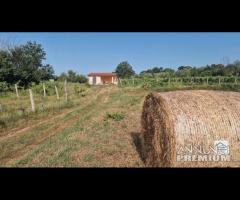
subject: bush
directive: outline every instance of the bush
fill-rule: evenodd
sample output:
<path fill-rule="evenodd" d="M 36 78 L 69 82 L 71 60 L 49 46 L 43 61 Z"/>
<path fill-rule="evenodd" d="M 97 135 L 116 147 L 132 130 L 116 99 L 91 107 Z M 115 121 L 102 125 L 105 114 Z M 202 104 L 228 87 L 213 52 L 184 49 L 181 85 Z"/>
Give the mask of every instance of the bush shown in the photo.
<path fill-rule="evenodd" d="M 74 92 L 79 95 L 87 90 L 86 89 L 86 88 L 81 87 L 81 85 L 74 85 Z"/>
<path fill-rule="evenodd" d="M 44 81 L 46 92 L 46 93 L 48 96 L 52 96 L 56 94 L 55 89 L 55 85 L 57 86 L 58 92 L 61 97 L 64 93 L 64 84 L 65 83 L 56 81 L 54 82 L 46 81 L 45 83 Z M 38 84 L 34 84 L 33 82 L 32 87 L 32 89 L 34 93 L 41 95 L 43 95 L 43 85 L 42 83 Z"/>
<path fill-rule="evenodd" d="M 8 82 L 0 82 L 0 92 L 2 93 L 6 93 L 9 89 L 9 84 L 6 83 Z"/>
<path fill-rule="evenodd" d="M 124 117 L 122 114 L 116 113 L 106 113 L 104 120 L 105 121 L 109 119 L 112 119 L 116 121 L 120 121 L 125 118 Z"/>

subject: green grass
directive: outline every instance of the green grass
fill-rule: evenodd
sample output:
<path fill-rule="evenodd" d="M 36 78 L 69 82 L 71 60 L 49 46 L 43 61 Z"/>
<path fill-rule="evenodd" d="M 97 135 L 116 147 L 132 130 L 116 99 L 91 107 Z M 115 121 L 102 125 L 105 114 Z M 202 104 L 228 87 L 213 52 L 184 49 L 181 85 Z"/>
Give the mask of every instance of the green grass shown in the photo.
<path fill-rule="evenodd" d="M 145 89 L 138 87 L 126 87 L 120 88 L 116 86 L 98 86 L 89 88 L 83 92 L 87 95 L 83 98 L 79 95 L 72 99 L 73 105 L 55 111 L 56 115 L 53 119 L 50 110 L 45 116 L 45 111 L 41 111 L 42 115 L 36 114 L 28 118 L 30 125 L 34 125 L 33 127 L 7 138 L 8 130 L 4 135 L 0 135 L 0 166 L 25 167 L 120 167 L 124 167 L 129 166 L 133 167 L 142 166 L 140 158 L 132 141 L 131 133 L 139 133 L 141 130 L 140 120 L 141 118 L 142 104 L 149 91 L 164 91 L 180 89 L 186 89 L 186 87 L 160 87 Z M 34 117 L 43 123 L 36 125 L 31 121 Z M 20 128 L 28 127 L 29 123 L 25 123 Z M 18 124 L 14 123 L 13 128 L 19 128 Z M 224 87 L 231 90 L 234 88 Z M 190 87 L 198 88 L 196 85 Z M 52 101 L 51 96 L 48 101 Z"/>
<path fill-rule="evenodd" d="M 134 86 L 131 79 L 122 79 L 122 84 L 118 87 L 125 88 L 142 88 L 146 90 L 161 91 L 171 91 L 175 90 L 194 89 L 211 89 L 215 90 L 236 91 L 240 91 L 240 82 L 239 84 L 240 78 L 238 77 L 236 78 L 237 82 L 237 84 L 235 84 L 235 77 L 220 77 L 221 82 L 219 85 L 219 77 L 209 77 L 208 80 L 208 85 L 207 82 L 207 77 L 195 77 L 191 83 L 191 77 L 177 78 L 170 78 L 170 82 L 169 83 L 169 78 L 148 78 L 144 77 L 146 78 L 137 78 L 136 77 L 135 82 Z"/>
<path fill-rule="evenodd" d="M 116 121 L 120 121 L 124 119 L 124 115 L 119 113 L 106 113 L 105 116 L 104 120 L 107 121 L 105 120 L 112 119 Z"/>
<path fill-rule="evenodd" d="M 42 92 L 42 85 L 37 85 L 33 86 L 33 94 L 35 103 L 36 111 L 32 112 L 29 98 L 28 94 L 28 90 L 19 90 L 19 98 L 17 98 L 14 92 L 9 92 L 5 95 L 0 96 L 0 103 L 1 107 L 0 112 L 0 131 L 11 128 L 21 123 L 25 123 L 30 120 L 40 118 L 46 117 L 60 113 L 65 109 L 72 108 L 80 103 L 80 99 L 86 98 L 89 93 L 89 87 L 83 84 L 71 83 L 68 84 L 68 101 L 66 102 L 63 89 L 63 83 L 59 82 L 52 83 L 48 83 L 46 87 L 49 89 L 47 93 L 48 96 L 44 98 Z M 54 91 L 52 91 L 52 88 L 55 84 L 59 86 L 59 90 L 60 100 L 57 100 Z"/>
<path fill-rule="evenodd" d="M 50 119 L 47 122 L 23 132 L 20 134 L 1 141 L 0 142 L 1 149 L 0 156 L 0 166 L 24 167 L 29 166 L 36 167 L 87 167 L 110 166 L 135 166 L 138 158 L 133 146 L 130 144 L 131 139 L 127 129 L 126 121 L 132 120 L 132 116 L 130 117 L 126 111 L 139 112 L 137 108 L 141 105 L 141 101 L 144 97 L 145 91 L 141 89 L 140 93 L 111 86 L 112 87 L 92 87 L 90 93 L 86 96 L 87 100 L 84 104 L 79 103 L 78 106 L 73 105 L 74 109 L 70 108 L 65 108 L 73 110 L 54 120 Z M 135 158 L 125 159 L 128 154 Z M 67 123 L 63 129 L 58 129 L 65 123 Z M 137 125 L 132 123 L 128 127 Z M 53 134 L 51 137 L 47 134 Z M 107 121 L 103 120 L 107 117 Z"/>
<path fill-rule="evenodd" d="M 27 165 L 32 162 L 34 158 L 38 157 L 38 155 L 44 152 L 48 153 L 50 151 L 54 151 L 54 152 L 58 151 L 59 147 L 68 146 L 69 150 L 65 150 L 61 153 L 55 153 L 51 154 L 51 158 L 45 158 L 44 165 L 53 166 L 60 165 L 67 166 L 71 165 L 67 161 L 71 156 L 71 152 L 75 150 L 82 148 L 87 148 L 90 144 L 88 140 L 82 140 L 80 141 L 71 139 L 69 136 L 75 135 L 76 137 L 79 132 L 80 128 L 84 123 L 86 121 L 93 115 L 95 111 L 95 107 L 100 103 L 99 99 L 97 98 L 94 103 L 90 104 L 85 107 L 80 107 L 73 112 L 69 113 L 72 115 L 67 114 L 67 118 L 65 115 L 61 120 L 62 123 L 72 117 L 74 117 L 77 115 L 82 116 L 73 123 L 64 129 L 59 133 L 46 140 L 35 149 L 31 150 L 25 157 L 18 160 L 12 166 L 19 167 L 17 166 Z M 14 139 L 13 143 L 20 143 Z M 35 134 L 32 129 L 31 134 Z M 26 139 L 25 144 L 29 143 Z M 75 163 L 71 163 L 72 166 Z"/>

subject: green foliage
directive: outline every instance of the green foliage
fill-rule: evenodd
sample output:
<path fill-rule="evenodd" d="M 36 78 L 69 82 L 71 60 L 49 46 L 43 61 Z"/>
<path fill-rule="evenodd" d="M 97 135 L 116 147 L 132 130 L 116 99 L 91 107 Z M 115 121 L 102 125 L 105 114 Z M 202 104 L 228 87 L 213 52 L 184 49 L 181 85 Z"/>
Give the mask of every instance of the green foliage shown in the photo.
<path fill-rule="evenodd" d="M 68 82 L 79 83 L 87 83 L 88 80 L 86 76 L 78 74 L 72 70 L 70 70 L 66 73 L 64 73 L 64 72 L 60 74 L 60 76 L 58 78 L 59 81 L 64 81 L 66 78 Z"/>
<path fill-rule="evenodd" d="M 154 74 L 159 74 L 163 72 L 163 68 L 161 67 L 153 67 L 152 69 L 148 69 L 140 72 L 141 77 L 142 76 L 145 75 L 150 76 L 154 76 Z"/>
<path fill-rule="evenodd" d="M 32 119 L 36 117 L 43 116 L 47 116 L 52 114 L 61 112 L 62 109 L 69 108 L 73 107 L 78 105 L 78 101 L 89 93 L 87 93 L 88 88 L 85 84 L 73 83 L 67 83 L 68 95 L 68 101 L 65 100 L 64 89 L 64 83 L 55 81 L 54 82 L 46 81 L 44 82 L 47 94 L 46 98 L 43 97 L 43 87 L 42 83 L 38 84 L 33 83 L 31 88 L 32 88 L 36 109 L 36 111 L 32 113 L 29 98 L 29 89 L 19 88 L 19 99 L 16 98 L 14 85 L 11 92 L 8 91 L 5 96 L 1 91 L 0 94 L 0 134 L 3 128 L 9 128 L 17 124 L 19 121 L 24 120 Z M 55 84 L 58 88 L 58 90 L 60 99 L 58 101 L 56 98 L 55 87 L 54 89 Z M 79 95 L 75 92 L 75 87 L 80 92 Z M 7 85 L 4 83 L 0 82 L 0 85 Z M 8 104 L 8 100 L 12 102 Z"/>
<path fill-rule="evenodd" d="M 64 93 L 64 88 L 63 83 L 57 82 L 56 81 L 54 82 L 46 81 L 44 82 L 47 96 L 51 96 L 55 95 L 55 85 L 57 86 L 59 94 L 61 97 Z M 33 92 L 36 94 L 43 95 L 43 83 L 39 84 L 37 84 L 33 83 L 31 89 L 32 87 Z"/>
<path fill-rule="evenodd" d="M 105 115 L 104 120 L 105 121 L 109 119 L 112 119 L 116 121 L 120 121 L 124 119 L 124 116 L 122 114 L 116 113 L 108 113 L 108 111 Z"/>
<path fill-rule="evenodd" d="M 38 83 L 43 80 L 47 80 L 53 77 L 54 71 L 51 65 L 43 65 L 42 63 L 46 58 L 46 54 L 44 50 L 41 45 L 34 42 L 27 42 L 26 44 L 12 47 L 7 50 L 0 50 L 0 81 L 5 81 L 10 84 L 18 83 L 18 85 L 26 88 L 33 83 Z"/>
<path fill-rule="evenodd" d="M 193 68 L 190 66 L 182 66 L 178 67 L 178 69 L 179 71 L 184 70 L 191 70 Z"/>
<path fill-rule="evenodd" d="M 6 93 L 9 89 L 9 84 L 8 86 L 7 82 L 0 82 L 0 93 Z"/>
<path fill-rule="evenodd" d="M 40 79 L 41 81 L 46 80 L 52 79 L 56 78 L 54 76 L 54 71 L 52 66 L 48 64 L 46 65 L 45 65 L 40 68 L 38 74 L 39 72 Z"/>
<path fill-rule="evenodd" d="M 170 77 L 174 75 L 175 71 L 174 69 L 169 68 L 165 68 L 163 71 L 163 72 L 165 76 L 165 77 L 169 77 L 170 75 Z"/>
<path fill-rule="evenodd" d="M 221 64 L 213 64 L 200 67 L 185 66 L 181 66 L 175 71 L 176 70 L 170 68 L 154 67 L 155 68 L 145 70 L 140 73 L 140 77 L 163 77 L 161 78 L 168 77 L 180 77 L 184 78 L 189 77 L 207 77 L 228 76 L 239 76 L 240 74 L 240 61 L 237 60 L 225 66 Z"/>
<path fill-rule="evenodd" d="M 122 62 L 119 64 L 118 65 L 115 70 L 115 71 L 117 74 L 118 78 L 129 78 L 134 75 L 135 75 L 135 74 L 134 70 L 133 70 L 131 65 L 126 61 Z"/>
<path fill-rule="evenodd" d="M 207 77 L 177 77 L 159 78 L 161 77 L 155 78 L 147 77 L 143 76 L 145 77 L 141 77 L 135 78 L 134 86 L 131 79 L 122 79 L 121 84 L 118 85 L 121 87 L 137 87 L 146 89 L 157 90 L 155 89 L 169 90 L 181 88 L 186 88 L 184 89 L 192 88 L 209 89 L 207 88 L 213 89 L 217 88 L 217 89 L 221 88 L 225 90 L 227 89 L 236 91 L 240 89 L 240 77 L 215 76 Z M 219 78 L 220 80 L 220 85 L 219 82 Z"/>
<path fill-rule="evenodd" d="M 88 81 L 87 77 L 83 75 L 78 75 L 78 78 L 77 79 L 79 83 L 87 83 Z"/>
<path fill-rule="evenodd" d="M 83 88 L 80 84 L 78 85 L 74 85 L 74 89 L 75 93 L 79 95 L 87 90 L 85 89 L 87 88 Z"/>
<path fill-rule="evenodd" d="M 178 77 L 190 77 L 191 75 L 192 67 L 188 66 L 180 66 L 177 71 L 176 74 Z"/>

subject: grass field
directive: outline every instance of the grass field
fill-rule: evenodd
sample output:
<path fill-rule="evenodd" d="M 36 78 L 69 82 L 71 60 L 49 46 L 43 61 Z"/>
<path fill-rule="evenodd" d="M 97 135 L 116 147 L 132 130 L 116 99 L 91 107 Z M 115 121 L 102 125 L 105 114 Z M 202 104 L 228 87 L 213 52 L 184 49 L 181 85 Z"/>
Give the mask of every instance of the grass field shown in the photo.
<path fill-rule="evenodd" d="M 84 97 L 74 98 L 74 105 L 55 111 L 50 111 L 43 114 L 37 114 L 27 119 L 20 119 L 10 128 L 1 129 L 0 140 L 0 166 L 29 167 L 139 167 L 143 165 L 135 145 L 140 128 L 140 117 L 142 108 L 142 104 L 147 91 L 140 89 L 125 89 L 114 86 L 108 86 L 98 87 L 96 86 L 86 91 Z"/>
<path fill-rule="evenodd" d="M 75 85 L 69 92 L 69 101 L 65 102 L 63 93 L 61 93 L 60 100 L 56 100 L 56 96 L 53 94 L 44 99 L 40 93 L 34 93 L 36 103 L 37 111 L 33 114 L 30 109 L 27 93 L 17 100 L 14 93 L 1 98 L 2 110 L 0 114 L 0 167 L 17 167 L 145 167 L 141 159 L 140 148 L 139 135 L 141 128 L 140 122 L 143 102 L 145 97 L 151 90 L 160 91 L 164 91 L 180 89 L 212 89 L 224 89 L 231 90 L 231 88 L 203 86 L 176 86 L 156 87 L 148 89 L 141 87 L 95 86 L 80 90 L 84 92 L 73 92 Z M 23 107 L 25 111 L 20 111 Z"/>

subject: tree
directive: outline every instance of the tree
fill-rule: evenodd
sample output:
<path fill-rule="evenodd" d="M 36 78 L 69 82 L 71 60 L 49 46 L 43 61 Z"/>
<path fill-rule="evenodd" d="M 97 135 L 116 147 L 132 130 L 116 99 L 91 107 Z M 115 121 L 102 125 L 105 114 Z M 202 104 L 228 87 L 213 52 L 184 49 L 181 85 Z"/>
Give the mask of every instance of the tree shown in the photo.
<path fill-rule="evenodd" d="M 68 75 L 64 72 L 62 72 L 58 77 L 57 79 L 60 81 L 63 81 L 68 78 Z"/>
<path fill-rule="evenodd" d="M 53 77 L 54 71 L 51 65 L 43 65 L 42 63 L 46 58 L 46 54 L 44 50 L 41 45 L 34 42 L 27 42 L 26 44 L 18 46 L 9 47 L 0 51 L 0 76 L 2 80 L 10 84 L 18 83 L 21 86 L 28 87 L 32 82 L 37 83 L 43 80 L 47 80 Z"/>
<path fill-rule="evenodd" d="M 166 68 L 162 71 L 165 73 L 169 75 L 169 76 L 173 76 L 175 72 L 175 70 L 170 68 Z"/>
<path fill-rule="evenodd" d="M 54 70 L 52 66 L 48 64 L 43 66 L 39 69 L 39 76 L 41 77 L 39 77 L 41 81 L 45 80 L 54 79 Z"/>
<path fill-rule="evenodd" d="M 198 76 L 198 72 L 199 73 L 197 68 L 195 67 L 194 67 L 190 69 L 191 76 L 196 77 L 194 76 Z"/>
<path fill-rule="evenodd" d="M 135 74 L 134 70 L 133 70 L 131 65 L 126 61 L 122 62 L 119 64 L 118 65 L 116 68 L 115 72 L 117 73 L 118 78 L 129 78 L 134 75 L 135 75 Z"/>
<path fill-rule="evenodd" d="M 88 81 L 87 77 L 83 75 L 77 75 L 77 82 L 82 83 L 87 83 Z"/>
<path fill-rule="evenodd" d="M 224 65 L 222 64 L 212 64 L 211 67 L 212 75 L 215 76 L 223 76 L 224 74 Z"/>
<path fill-rule="evenodd" d="M 70 70 L 68 71 L 67 80 L 70 82 L 77 82 L 77 73 L 72 70 Z"/>
<path fill-rule="evenodd" d="M 148 69 L 141 72 L 140 71 L 140 75 L 146 75 L 144 76 L 148 75 L 149 77 L 149 75 L 153 77 L 154 77 L 155 74 L 158 74 L 163 72 L 163 67 L 155 67 Z"/>
<path fill-rule="evenodd" d="M 14 81 L 14 71 L 12 67 L 12 64 L 10 58 L 10 54 L 8 52 L 1 50 L 0 51 L 0 82 L 3 81 L 1 82 L 6 82 L 10 83 Z"/>
<path fill-rule="evenodd" d="M 240 74 L 240 61 L 239 60 L 236 60 L 236 62 L 235 60 L 233 64 L 236 66 L 236 75 L 239 76 Z"/>
<path fill-rule="evenodd" d="M 192 68 L 191 66 L 181 66 L 179 67 L 178 68 L 178 69 L 176 73 L 177 76 L 183 77 L 187 77 L 191 76 L 191 72 Z"/>
<path fill-rule="evenodd" d="M 73 82 L 77 83 L 75 82 L 82 83 L 86 83 L 88 80 L 86 76 L 78 74 L 72 70 L 68 70 L 68 72 L 66 73 L 63 72 L 63 74 L 62 72 L 58 78 L 58 80 L 63 81 L 64 81 L 66 78 L 68 82 Z"/>
<path fill-rule="evenodd" d="M 37 42 L 27 42 L 27 44 L 18 46 L 10 50 L 11 56 L 12 61 L 15 74 L 14 75 L 19 83 L 19 85 L 26 87 L 33 82 L 38 83 L 40 82 L 39 70 L 42 66 L 42 61 L 45 60 L 45 56 L 46 54 L 41 45 L 36 43 Z"/>
<path fill-rule="evenodd" d="M 178 67 L 179 72 L 181 70 L 188 70 L 192 68 L 191 66 L 182 66 Z"/>
<path fill-rule="evenodd" d="M 163 72 L 163 68 L 161 67 L 157 68 L 159 67 L 154 67 L 153 69 L 152 67 L 152 71 L 151 69 L 152 73 L 159 73 Z"/>
<path fill-rule="evenodd" d="M 207 66 L 203 66 L 199 68 L 197 68 L 197 76 L 212 76 L 212 70 L 210 65 L 205 65 Z"/>

